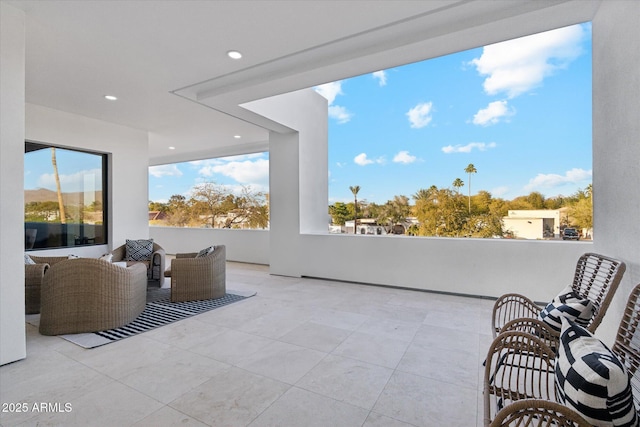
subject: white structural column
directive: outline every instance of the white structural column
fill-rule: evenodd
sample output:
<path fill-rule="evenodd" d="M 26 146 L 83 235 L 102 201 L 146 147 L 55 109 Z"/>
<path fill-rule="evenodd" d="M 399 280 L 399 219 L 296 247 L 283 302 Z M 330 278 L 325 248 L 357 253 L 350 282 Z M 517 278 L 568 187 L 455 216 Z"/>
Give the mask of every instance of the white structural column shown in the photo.
<path fill-rule="evenodd" d="M 24 225 L 23 210 L 15 207 L 24 205 L 23 177 L 25 119 L 25 18 L 23 12 L 8 5 L 4 2 L 0 2 L 0 97 L 0 202 L 0 280 L 0 365 L 23 359 L 26 355 L 26 343 L 24 317 L 24 269 L 22 260 L 24 244 Z"/>
<path fill-rule="evenodd" d="M 286 133 L 271 131 L 269 144 L 270 160 L 270 273 L 294 276 L 301 276 L 301 262 L 305 255 L 302 251 L 306 248 L 300 245 L 300 235 L 311 233 L 328 233 L 328 156 L 327 145 L 328 127 L 327 100 L 309 88 L 244 104 L 244 108 L 261 115 L 290 128 L 291 132 Z"/>
<path fill-rule="evenodd" d="M 627 264 L 627 270 L 608 312 L 622 313 L 627 298 L 633 286 L 640 283 L 640 186 L 640 113 L 638 106 L 640 91 L 640 35 L 637 28 L 640 21 L 640 2 L 628 1 L 603 1 L 593 21 L 593 174 L 595 251 L 623 259 Z M 606 316 L 597 331 L 600 336 L 606 336 L 608 342 L 612 342 L 620 319 L 618 316 Z"/>

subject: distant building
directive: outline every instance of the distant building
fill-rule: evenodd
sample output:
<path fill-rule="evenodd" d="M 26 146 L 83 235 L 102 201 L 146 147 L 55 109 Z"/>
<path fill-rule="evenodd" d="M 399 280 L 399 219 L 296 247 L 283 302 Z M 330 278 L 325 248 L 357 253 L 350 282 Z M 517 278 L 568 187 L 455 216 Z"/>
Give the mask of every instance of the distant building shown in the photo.
<path fill-rule="evenodd" d="M 503 231 L 512 233 L 516 238 L 533 239 L 560 238 L 560 220 L 563 209 L 555 210 L 508 210 L 508 216 L 503 217 Z"/>
<path fill-rule="evenodd" d="M 358 219 L 357 230 L 357 234 L 368 235 L 384 235 L 388 234 L 384 226 L 383 225 L 379 225 L 375 219 L 367 218 Z M 345 222 L 345 232 L 348 234 L 354 234 L 354 221 L 350 220 Z"/>
<path fill-rule="evenodd" d="M 407 217 L 402 223 L 394 224 L 390 231 L 387 225 L 378 224 L 375 218 L 364 218 L 358 219 L 357 234 L 370 235 L 385 235 L 392 234 L 401 235 L 406 234 L 406 230 L 413 224 L 418 224 L 417 218 Z M 346 234 L 354 234 L 354 220 L 346 221 L 343 229 Z M 330 226 L 330 233 L 336 233 L 335 229 L 331 229 L 335 226 Z"/>

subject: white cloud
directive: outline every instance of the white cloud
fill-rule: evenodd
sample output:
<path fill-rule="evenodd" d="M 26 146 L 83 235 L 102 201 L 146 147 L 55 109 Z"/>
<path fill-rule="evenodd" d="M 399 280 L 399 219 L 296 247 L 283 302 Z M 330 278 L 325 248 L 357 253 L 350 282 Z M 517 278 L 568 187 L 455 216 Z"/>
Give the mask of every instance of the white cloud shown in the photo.
<path fill-rule="evenodd" d="M 153 166 L 149 167 L 149 174 L 156 178 L 160 178 L 164 176 L 171 176 L 178 177 L 184 175 L 175 164 L 169 164 L 167 165 L 161 165 Z"/>
<path fill-rule="evenodd" d="M 328 103 L 328 113 L 329 117 L 337 120 L 339 124 L 348 123 L 353 115 L 345 107 L 337 105 L 333 105 L 336 97 L 343 94 L 341 86 L 343 81 L 336 81 L 314 87 L 315 91 L 327 99 Z"/>
<path fill-rule="evenodd" d="M 531 179 L 525 187 L 525 191 L 531 191 L 537 188 L 552 188 L 567 184 L 577 184 L 586 181 L 591 180 L 592 174 L 592 170 L 586 170 L 578 168 L 574 168 L 564 173 L 564 175 L 554 174 L 538 174 L 535 178 Z"/>
<path fill-rule="evenodd" d="M 84 191 L 87 180 L 93 180 L 95 188 L 100 188 L 102 185 L 102 173 L 100 169 L 91 169 L 77 172 L 73 174 L 59 174 L 60 185 L 62 192 L 66 193 L 71 192 L 77 192 Z M 37 181 L 37 186 L 42 188 L 55 189 L 56 185 L 55 175 L 53 174 L 44 174 L 40 175 Z"/>
<path fill-rule="evenodd" d="M 370 159 L 368 159 L 366 153 L 361 153 L 354 158 L 354 162 L 359 165 L 361 166 L 365 166 L 365 165 L 374 163 L 374 161 Z"/>
<path fill-rule="evenodd" d="M 371 159 L 367 157 L 366 153 L 361 153 L 354 158 L 354 162 L 359 165 L 362 166 L 375 163 L 382 164 L 386 163 L 384 157 L 380 157 L 376 159 Z"/>
<path fill-rule="evenodd" d="M 258 159 L 254 161 L 249 160 L 239 161 L 233 161 L 215 164 L 208 164 L 199 169 L 198 173 L 203 176 L 210 177 L 217 173 L 231 178 L 242 184 L 248 184 L 255 185 L 268 180 L 269 166 L 269 161 L 266 159 Z"/>
<path fill-rule="evenodd" d="M 334 101 L 337 95 L 342 95 L 343 93 L 341 87 L 342 81 L 335 81 L 337 82 L 332 82 L 324 84 L 314 87 L 315 91 L 327 99 L 330 106 Z"/>
<path fill-rule="evenodd" d="M 583 53 L 582 43 L 588 30 L 583 25 L 576 25 L 490 45 L 485 47 L 480 58 L 473 59 L 470 63 L 475 66 L 480 75 L 487 76 L 483 85 L 485 92 L 490 95 L 504 92 L 511 99 L 540 85 L 544 78 L 563 68 Z"/>
<path fill-rule="evenodd" d="M 411 128 L 421 128 L 427 126 L 431 122 L 432 118 L 431 114 L 433 107 L 432 101 L 427 103 L 421 103 L 410 109 L 406 114 L 408 117 L 411 124 Z"/>
<path fill-rule="evenodd" d="M 407 164 L 415 162 L 417 160 L 417 156 L 410 155 L 408 151 L 399 151 L 394 157 L 392 162 Z"/>
<path fill-rule="evenodd" d="M 373 78 L 378 80 L 380 86 L 385 86 L 386 84 L 386 78 L 387 80 L 386 72 L 383 70 L 379 71 L 377 71 L 373 73 L 372 74 Z"/>
<path fill-rule="evenodd" d="M 258 153 L 253 153 L 231 156 L 216 158 L 197 160 L 187 162 L 190 166 L 201 167 L 226 164 L 231 161 L 243 161 L 253 159 L 262 158 L 266 157 L 264 152 L 256 152 Z"/>
<path fill-rule="evenodd" d="M 494 142 L 486 143 L 473 142 L 466 145 L 450 145 L 442 147 L 442 151 L 447 154 L 454 153 L 468 153 L 475 149 L 481 151 L 485 151 L 488 149 L 494 148 L 498 145 Z"/>
<path fill-rule="evenodd" d="M 505 99 L 501 101 L 496 101 L 489 103 L 487 107 L 478 111 L 477 115 L 474 115 L 473 122 L 476 125 L 487 126 L 498 123 L 503 118 L 509 117 L 515 114 L 515 110 L 513 108 L 509 108 Z"/>
<path fill-rule="evenodd" d="M 502 186 L 492 189 L 490 192 L 493 197 L 501 197 L 508 193 L 509 191 L 509 187 L 505 186 Z"/>
<path fill-rule="evenodd" d="M 337 120 L 341 124 L 348 122 L 351 118 L 353 114 L 348 111 L 345 107 L 336 105 L 328 106 L 328 113 L 329 117 Z"/>

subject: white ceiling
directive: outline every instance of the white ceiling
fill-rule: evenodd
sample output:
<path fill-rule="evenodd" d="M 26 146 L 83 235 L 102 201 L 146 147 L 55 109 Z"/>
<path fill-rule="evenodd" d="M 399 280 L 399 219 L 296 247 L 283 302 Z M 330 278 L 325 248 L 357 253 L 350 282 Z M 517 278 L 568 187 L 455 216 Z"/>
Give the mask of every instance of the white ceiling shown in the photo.
<path fill-rule="evenodd" d="M 264 149 L 268 138 L 267 128 L 278 129 L 275 125 L 239 107 L 244 102 L 515 37 L 588 20 L 595 14 L 600 0 L 520 0 L 318 1 L 301 0 L 295 1 L 72 1 L 35 1 L 1 0 L 26 12 L 26 96 L 28 102 L 150 131 L 150 165 Z M 226 57 L 227 50 L 240 50 L 244 56 L 238 61 Z M 102 97 L 107 94 L 117 95 L 118 101 L 107 101 Z"/>

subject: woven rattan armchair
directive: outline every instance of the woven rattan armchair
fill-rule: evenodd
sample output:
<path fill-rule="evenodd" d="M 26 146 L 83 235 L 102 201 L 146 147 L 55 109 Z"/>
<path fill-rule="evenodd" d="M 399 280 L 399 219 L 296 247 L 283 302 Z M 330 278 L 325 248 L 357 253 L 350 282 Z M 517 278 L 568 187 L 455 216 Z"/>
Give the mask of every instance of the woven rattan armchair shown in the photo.
<path fill-rule="evenodd" d="M 29 257 L 37 264 L 25 264 L 25 314 L 35 314 L 40 313 L 41 288 L 44 277 L 50 266 L 58 262 L 68 259 L 68 256 L 60 257 L 53 257 L 31 256 Z"/>
<path fill-rule="evenodd" d="M 594 332 L 601 322 L 626 269 L 625 262 L 594 253 L 586 253 L 580 257 L 576 265 L 574 276 L 571 286 L 574 292 L 594 303 L 595 310 L 587 328 L 590 332 Z M 548 344 L 554 349 L 560 334 L 548 327 L 545 323 L 538 320 L 538 316 L 542 308 L 526 296 L 518 294 L 510 293 L 502 296 L 495 302 L 492 315 L 492 331 L 494 338 L 502 331 L 512 330 L 529 331 L 547 340 Z"/>
<path fill-rule="evenodd" d="M 209 254 L 202 257 L 196 257 L 197 253 L 188 253 L 176 254 L 176 258 L 171 260 L 171 266 L 166 275 L 171 277 L 171 301 L 173 302 L 201 300 L 219 298 L 225 295 L 226 291 L 226 246 L 219 245 Z"/>
<path fill-rule="evenodd" d="M 488 425 L 491 427 L 547 427 L 551 426 L 558 427 L 591 427 L 591 424 L 586 421 L 572 410 L 563 405 L 555 402 L 536 399 L 526 399 L 509 404 L 508 410 L 501 411 L 497 414 L 495 419 Z"/>
<path fill-rule="evenodd" d="M 113 255 L 112 262 L 122 262 L 126 260 L 128 266 L 138 263 L 145 265 L 147 272 L 147 280 L 162 287 L 164 279 L 165 261 L 166 254 L 164 249 L 158 244 L 154 242 L 153 245 L 153 252 L 149 260 L 141 261 L 127 261 L 126 259 L 126 244 L 118 247 L 110 252 Z"/>
<path fill-rule="evenodd" d="M 484 426 L 586 426 L 590 425 L 578 414 L 557 402 L 556 396 L 554 363 L 555 353 L 540 339 L 531 334 L 518 331 L 509 331 L 499 334 L 490 347 L 486 361 L 484 379 Z M 630 378 L 635 408 L 640 408 L 640 339 L 638 327 L 640 323 L 640 283 L 630 294 L 611 350 L 626 368 Z M 547 419 L 555 422 L 542 422 Z"/>
<path fill-rule="evenodd" d="M 86 258 L 61 261 L 51 266 L 44 277 L 41 293 L 40 333 L 44 335 L 54 335 L 101 331 L 122 326 L 132 321 L 144 310 L 146 302 L 147 280 L 146 269 L 141 263 L 126 268 L 117 266 L 103 260 Z"/>

